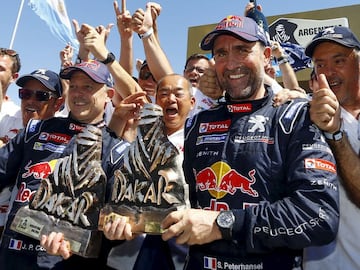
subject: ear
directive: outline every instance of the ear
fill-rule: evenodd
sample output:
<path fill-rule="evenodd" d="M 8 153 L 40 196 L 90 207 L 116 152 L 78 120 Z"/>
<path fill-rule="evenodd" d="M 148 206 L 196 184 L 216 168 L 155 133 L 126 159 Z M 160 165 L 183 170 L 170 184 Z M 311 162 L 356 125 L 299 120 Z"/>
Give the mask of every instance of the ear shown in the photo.
<path fill-rule="evenodd" d="M 17 72 L 13 74 L 12 73 L 12 77 L 11 82 L 12 82 L 16 81 L 19 76 L 19 73 Z"/>
<path fill-rule="evenodd" d="M 265 60 L 264 64 L 265 66 L 269 64 L 271 60 L 271 47 L 265 47 L 263 54 L 264 52 L 264 62 Z"/>
<path fill-rule="evenodd" d="M 194 96 L 192 96 L 191 99 L 191 109 L 194 109 L 195 104 L 196 100 Z"/>
<path fill-rule="evenodd" d="M 58 111 L 63 104 L 64 102 L 64 98 L 62 97 L 60 97 L 56 99 L 54 109 L 56 111 Z"/>

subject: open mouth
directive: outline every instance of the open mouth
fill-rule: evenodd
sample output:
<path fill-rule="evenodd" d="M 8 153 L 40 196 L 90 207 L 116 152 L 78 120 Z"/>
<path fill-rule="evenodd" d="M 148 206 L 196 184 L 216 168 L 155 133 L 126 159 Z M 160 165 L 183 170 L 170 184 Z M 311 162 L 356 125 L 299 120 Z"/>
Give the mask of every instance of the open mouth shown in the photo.
<path fill-rule="evenodd" d="M 35 108 L 31 107 L 27 107 L 26 106 L 25 111 L 30 113 L 34 113 L 38 110 Z"/>
<path fill-rule="evenodd" d="M 167 108 L 165 111 L 167 115 L 172 116 L 172 115 L 176 115 L 178 112 L 179 111 L 175 108 Z"/>

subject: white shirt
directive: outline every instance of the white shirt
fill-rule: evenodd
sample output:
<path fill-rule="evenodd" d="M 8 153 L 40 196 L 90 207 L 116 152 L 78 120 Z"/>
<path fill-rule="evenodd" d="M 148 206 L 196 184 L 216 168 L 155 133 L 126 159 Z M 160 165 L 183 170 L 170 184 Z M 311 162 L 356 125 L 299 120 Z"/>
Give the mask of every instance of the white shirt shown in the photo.
<path fill-rule="evenodd" d="M 190 111 L 188 117 L 192 117 L 193 116 L 199 112 L 203 110 L 209 109 L 214 107 L 218 105 L 218 104 L 217 100 L 212 99 L 209 97 L 205 95 L 197 88 L 193 87 L 193 95 L 195 98 L 195 104 L 194 108 Z"/>

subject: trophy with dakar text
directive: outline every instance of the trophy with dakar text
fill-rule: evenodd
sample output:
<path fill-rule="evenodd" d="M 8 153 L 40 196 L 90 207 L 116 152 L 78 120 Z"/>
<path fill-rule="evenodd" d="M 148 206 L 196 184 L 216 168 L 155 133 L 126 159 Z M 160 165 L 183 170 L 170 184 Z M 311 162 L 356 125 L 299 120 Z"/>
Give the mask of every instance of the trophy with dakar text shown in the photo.
<path fill-rule="evenodd" d="M 81 132 L 77 134 L 72 152 L 60 158 L 27 166 L 28 173 L 34 173 L 39 170 L 50 172 L 41 181 L 39 188 L 31 200 L 29 206 L 20 208 L 15 217 L 11 225 L 11 229 L 35 239 L 40 240 L 41 235 L 47 235 L 53 232 L 63 232 L 65 240 L 69 241 L 71 250 L 74 253 L 81 256 L 90 258 L 98 256 L 100 250 L 102 234 L 97 228 L 100 209 L 104 206 L 106 182 L 106 176 L 101 166 L 102 140 L 102 133 L 100 129 L 89 125 L 82 128 Z"/>
<path fill-rule="evenodd" d="M 140 114 L 140 118 L 135 141 L 131 143 L 124 155 L 124 163 L 114 174 L 114 179 L 113 188 L 110 201 L 101 211 L 99 219 L 99 230 L 102 230 L 104 225 L 108 222 L 113 220 L 118 216 L 126 216 L 132 228 L 132 231 L 138 233 L 161 234 L 161 221 L 172 211 L 190 207 L 188 186 L 183 175 L 182 164 L 182 154 L 177 147 L 170 142 L 164 130 L 164 123 L 162 119 L 163 113 L 161 107 L 155 104 L 145 104 Z"/>

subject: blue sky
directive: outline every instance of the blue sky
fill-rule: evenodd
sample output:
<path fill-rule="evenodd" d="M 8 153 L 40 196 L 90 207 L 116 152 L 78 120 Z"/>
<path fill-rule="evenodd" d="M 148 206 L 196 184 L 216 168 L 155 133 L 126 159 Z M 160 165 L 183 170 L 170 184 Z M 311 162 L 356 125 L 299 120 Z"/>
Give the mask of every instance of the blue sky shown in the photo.
<path fill-rule="evenodd" d="M 247 1 L 242 0 L 157 0 L 162 7 L 162 11 L 158 19 L 160 42 L 174 68 L 175 72 L 181 73 L 186 59 L 188 27 L 216 23 L 226 16 L 231 14 L 242 15 Z M 44 68 L 60 71 L 59 52 L 65 46 L 52 35 L 47 25 L 29 8 L 27 0 L 25 2 L 12 48 L 19 52 L 22 63 L 20 74 L 26 74 L 38 68 Z M 81 23 L 87 23 L 94 26 L 116 23 L 113 7 L 113 0 L 65 0 L 68 14 L 71 19 L 76 19 Z M 258 4 L 262 5 L 265 15 L 270 16 L 314 10 L 359 4 L 359 0 L 307 0 L 297 1 L 275 0 L 257 0 Z M 3 0 L 0 22 L 0 47 L 9 47 L 20 5 L 21 0 Z M 119 38 L 116 26 L 113 26 L 108 42 L 108 47 L 119 58 Z M 142 0 L 127 0 L 127 9 L 132 13 L 138 8 L 144 8 L 148 1 Z M 134 58 L 143 58 L 144 54 L 141 41 L 134 35 Z M 17 96 L 17 87 L 14 83 L 10 88 L 8 93 L 12 100 L 19 104 Z M 135 69 L 133 74 L 137 76 Z"/>

